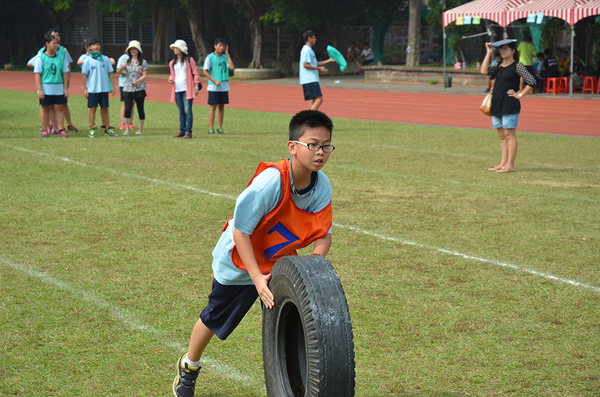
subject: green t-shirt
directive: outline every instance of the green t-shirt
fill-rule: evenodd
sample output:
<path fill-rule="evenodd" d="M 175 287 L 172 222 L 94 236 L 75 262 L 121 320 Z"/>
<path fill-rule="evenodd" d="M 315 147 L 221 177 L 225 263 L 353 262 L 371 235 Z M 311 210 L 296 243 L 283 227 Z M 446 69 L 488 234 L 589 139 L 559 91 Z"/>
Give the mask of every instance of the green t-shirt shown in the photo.
<path fill-rule="evenodd" d="M 533 43 L 525 41 L 520 43 L 518 47 L 519 55 L 519 61 L 525 66 L 533 66 L 533 59 L 537 54 L 535 45 Z"/>
<path fill-rule="evenodd" d="M 54 57 L 50 57 L 44 51 L 39 55 L 43 62 L 43 69 L 41 75 L 41 80 L 43 84 L 63 84 L 63 71 L 65 55 L 65 51 L 58 51 Z"/>
<path fill-rule="evenodd" d="M 229 80 L 229 66 L 227 56 L 225 53 L 220 56 L 218 56 L 214 53 L 209 54 L 212 65 L 210 72 L 211 77 L 217 81 L 224 82 Z M 213 82 L 209 80 L 209 85 L 213 84 Z"/>

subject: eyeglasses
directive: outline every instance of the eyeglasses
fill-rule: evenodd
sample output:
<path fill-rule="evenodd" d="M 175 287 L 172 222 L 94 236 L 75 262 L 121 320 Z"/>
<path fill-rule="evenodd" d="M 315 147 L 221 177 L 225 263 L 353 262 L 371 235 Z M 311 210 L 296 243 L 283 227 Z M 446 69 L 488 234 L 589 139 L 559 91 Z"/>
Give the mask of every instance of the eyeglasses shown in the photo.
<path fill-rule="evenodd" d="M 292 141 L 295 143 L 300 144 L 307 147 L 310 151 L 316 152 L 322 149 L 324 153 L 331 153 L 335 148 L 335 146 L 331 145 L 320 145 L 313 143 L 305 143 L 298 141 Z"/>

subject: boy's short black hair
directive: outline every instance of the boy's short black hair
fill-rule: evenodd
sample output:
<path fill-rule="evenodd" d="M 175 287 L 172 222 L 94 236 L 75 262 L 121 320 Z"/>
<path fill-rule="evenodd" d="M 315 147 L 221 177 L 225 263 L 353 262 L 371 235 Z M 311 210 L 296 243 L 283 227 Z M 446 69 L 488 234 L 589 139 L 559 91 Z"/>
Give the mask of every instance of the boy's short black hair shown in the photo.
<path fill-rule="evenodd" d="M 308 30 L 303 33 L 303 39 L 305 43 L 307 42 L 308 38 L 315 36 L 317 35 L 311 30 Z"/>
<path fill-rule="evenodd" d="M 325 127 L 329 132 L 331 137 L 333 126 L 331 119 L 324 113 L 316 110 L 304 110 L 294 115 L 291 120 L 289 126 L 289 140 L 292 141 L 298 140 L 303 136 L 307 129 L 312 128 Z"/>
<path fill-rule="evenodd" d="M 541 52 L 537 53 L 536 57 L 541 58 L 545 57 L 543 56 L 545 55 Z"/>
<path fill-rule="evenodd" d="M 97 38 L 89 38 L 87 42 L 87 46 L 90 46 L 94 44 L 101 44 L 100 40 Z"/>
<path fill-rule="evenodd" d="M 552 51 L 550 49 L 546 49 L 544 52 L 545 55 L 550 56 L 552 55 Z"/>
<path fill-rule="evenodd" d="M 216 38 L 214 42 L 214 45 L 222 44 L 227 45 L 227 42 L 225 38 Z"/>

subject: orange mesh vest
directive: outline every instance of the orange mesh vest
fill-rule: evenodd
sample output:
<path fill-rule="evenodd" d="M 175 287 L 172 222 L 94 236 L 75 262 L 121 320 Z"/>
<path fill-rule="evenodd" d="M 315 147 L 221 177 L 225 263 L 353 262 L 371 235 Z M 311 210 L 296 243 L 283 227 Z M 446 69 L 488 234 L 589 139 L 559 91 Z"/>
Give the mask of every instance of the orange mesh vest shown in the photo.
<path fill-rule="evenodd" d="M 281 198 L 273 210 L 268 213 L 258 224 L 250 237 L 253 246 L 254 254 L 262 274 L 269 274 L 274 263 L 282 256 L 297 255 L 296 250 L 307 246 L 316 240 L 326 236 L 332 224 L 332 213 L 331 202 L 323 209 L 316 213 L 310 213 L 297 207 L 291 196 L 291 191 L 288 160 L 282 160 L 277 162 L 261 162 L 258 166 L 256 171 L 248 186 L 252 183 L 255 177 L 268 168 L 276 167 L 281 174 L 282 192 Z M 235 246 L 232 251 L 232 260 L 235 266 L 243 270 L 247 270 L 244 265 Z M 232 218 L 230 218 L 223 229 L 225 231 Z"/>

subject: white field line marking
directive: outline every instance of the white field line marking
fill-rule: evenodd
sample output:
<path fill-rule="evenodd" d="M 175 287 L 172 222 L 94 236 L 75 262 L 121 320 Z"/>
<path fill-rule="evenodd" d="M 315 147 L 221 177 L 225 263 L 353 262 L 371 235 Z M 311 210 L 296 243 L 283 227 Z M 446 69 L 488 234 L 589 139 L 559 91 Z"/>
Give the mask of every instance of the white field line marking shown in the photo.
<path fill-rule="evenodd" d="M 408 240 L 404 240 L 394 237 L 388 236 L 351 226 L 334 223 L 334 226 L 350 230 L 356 233 L 363 234 L 385 240 L 401 244 L 413 246 L 454 256 L 458 256 L 467 259 L 511 269 L 519 272 L 528 273 L 533 275 L 587 289 L 591 290 L 595 292 L 600 292 L 600 287 L 570 279 L 563 278 L 539 271 L 516 265 L 495 260 L 492 260 L 461 253 Z"/>
<path fill-rule="evenodd" d="M 600 292 L 600 287 L 585 283 L 556 276 L 546 273 L 520 266 L 495 260 L 482 258 L 419 243 L 387 236 L 349 225 L 335 224 L 334 222 L 334 226 L 345 228 L 355 232 L 371 236 L 380 239 L 427 249 L 484 263 L 487 263 L 506 268 L 539 276 L 551 280 L 557 281 L 571 285 L 589 289 L 596 292 Z M 133 175 L 95 166 L 90 166 L 86 164 L 57 156 L 16 147 L 14 149 L 21 150 L 35 154 L 45 156 L 53 159 L 57 159 L 74 164 L 105 171 L 109 171 L 117 175 L 132 177 L 156 183 L 193 190 L 197 192 L 230 199 L 234 200 L 237 198 L 229 195 L 220 194 L 195 188 L 185 185 L 162 181 L 156 179 Z M 5 146 L 13 147 L 8 145 Z"/>
<path fill-rule="evenodd" d="M 139 331 L 158 337 L 158 340 L 165 346 L 173 349 L 180 353 L 186 351 L 187 346 L 170 340 L 163 331 L 160 331 L 136 319 L 130 312 L 125 309 L 119 308 L 113 305 L 99 294 L 80 290 L 74 287 L 68 283 L 45 273 L 36 270 L 28 266 L 16 263 L 0 256 L 0 262 L 16 270 L 38 279 L 67 293 L 104 310 L 109 313 L 112 317 L 120 321 L 126 325 L 132 330 Z M 245 375 L 234 369 L 223 364 L 216 360 L 203 356 L 202 361 L 220 375 L 225 376 L 248 386 L 255 386 L 260 385 L 262 381 L 250 376 Z"/>

